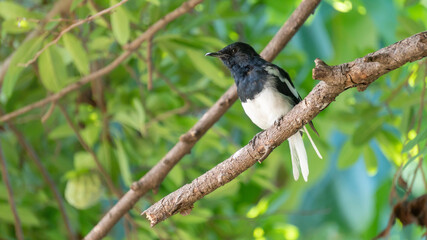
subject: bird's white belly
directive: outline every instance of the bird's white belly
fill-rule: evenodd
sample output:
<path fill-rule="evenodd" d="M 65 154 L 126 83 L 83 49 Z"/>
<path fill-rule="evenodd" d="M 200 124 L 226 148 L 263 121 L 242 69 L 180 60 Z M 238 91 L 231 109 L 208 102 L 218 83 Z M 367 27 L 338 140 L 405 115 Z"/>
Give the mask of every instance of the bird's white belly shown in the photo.
<path fill-rule="evenodd" d="M 291 105 L 290 100 L 282 94 L 271 88 L 267 88 L 257 94 L 253 100 L 248 100 L 242 104 L 244 111 L 255 124 L 262 129 L 266 129 L 272 126 L 276 120 L 283 116 L 293 108 L 293 105 Z"/>

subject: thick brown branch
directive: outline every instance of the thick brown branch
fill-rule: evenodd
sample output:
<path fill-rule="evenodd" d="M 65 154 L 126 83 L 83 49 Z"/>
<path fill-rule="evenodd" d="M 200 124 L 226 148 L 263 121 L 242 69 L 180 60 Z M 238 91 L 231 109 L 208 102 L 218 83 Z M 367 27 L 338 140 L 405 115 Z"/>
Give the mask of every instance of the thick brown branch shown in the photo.
<path fill-rule="evenodd" d="M 17 212 L 15 201 L 14 197 L 8 174 L 6 160 L 4 159 L 3 152 L 1 146 L 0 147 L 0 169 L 2 177 L 2 179 L 6 187 L 7 191 L 8 200 L 12 213 L 14 220 L 16 239 L 20 240 L 24 240 L 24 237 L 21 222 Z"/>
<path fill-rule="evenodd" d="M 209 110 L 204 115 L 188 132 L 182 135 L 179 142 L 145 175 L 137 182 L 132 185 L 132 190 L 128 191 L 109 211 L 84 239 L 99 239 L 106 235 L 108 232 L 127 211 L 146 193 L 150 190 L 156 188 L 163 180 L 169 172 L 179 161 L 183 157 L 190 152 L 192 148 L 195 144 L 207 131 L 230 107 L 237 99 L 237 95 L 236 86 L 233 84 Z M 307 8 L 298 7 L 292 14 L 288 21 L 287 20 L 279 31 L 280 37 L 274 37 L 276 44 L 286 45 L 286 44 L 317 6 L 321 0 L 305 0 L 301 3 Z M 283 48 L 278 48 L 270 44 L 264 50 L 261 54 L 264 58 L 271 61 L 278 53 Z M 269 50 L 269 48 L 275 48 L 275 50 Z"/>
<path fill-rule="evenodd" d="M 23 114 L 33 109 L 41 107 L 45 105 L 50 102 L 58 100 L 67 94 L 71 92 L 80 88 L 81 86 L 109 73 L 118 66 L 132 54 L 142 43 L 164 27 L 170 22 L 187 12 L 194 8 L 198 4 L 202 2 L 202 0 L 190 0 L 187 2 L 185 2 L 179 7 L 155 23 L 150 27 L 136 39 L 132 42 L 126 46 L 126 51 L 124 52 L 112 62 L 108 65 L 103 68 L 96 71 L 84 77 L 77 82 L 70 85 L 62 89 L 58 92 L 47 97 L 34 103 L 28 105 L 12 112 L 4 115 L 0 117 L 0 122 L 4 122 Z"/>
<path fill-rule="evenodd" d="M 322 81 L 310 92 L 308 96 L 272 127 L 254 137 L 249 144 L 242 148 L 226 160 L 196 179 L 160 200 L 145 211 L 144 212 L 153 226 L 171 216 L 177 213 L 181 213 L 188 214 L 195 202 L 211 192 L 229 182 L 253 165 L 281 143 L 294 134 L 332 102 L 341 93 L 351 86 L 346 79 L 343 80 L 339 74 L 339 79 L 335 80 L 331 77 L 327 78 L 329 83 L 335 83 L 332 85 Z M 361 60 L 357 59 L 353 62 L 338 66 L 351 66 L 347 68 L 335 67 L 329 67 L 321 62 L 317 61 L 316 68 L 320 66 L 323 68 L 332 68 L 332 74 L 326 74 L 335 76 L 336 72 L 341 73 L 339 70 L 352 73 L 352 81 L 358 84 L 362 83 L 367 86 L 383 74 L 388 72 L 405 64 L 427 56 L 427 33 L 423 32 L 406 39 L 373 53 L 369 54 Z M 387 57 L 375 58 L 379 52 L 381 56 L 388 56 L 393 58 L 388 61 Z M 382 63 L 367 64 L 367 62 L 374 62 L 374 59 Z M 369 68 L 368 71 L 360 72 L 363 67 Z M 389 61 L 393 64 L 385 64 Z"/>

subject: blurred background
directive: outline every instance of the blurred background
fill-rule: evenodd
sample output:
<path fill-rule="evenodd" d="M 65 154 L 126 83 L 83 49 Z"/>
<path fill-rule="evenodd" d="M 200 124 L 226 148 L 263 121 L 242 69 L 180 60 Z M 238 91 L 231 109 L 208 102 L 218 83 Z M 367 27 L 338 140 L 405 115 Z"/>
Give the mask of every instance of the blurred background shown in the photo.
<path fill-rule="evenodd" d="M 147 41 L 133 54 L 110 73 L 62 98 L 54 107 L 47 105 L 13 119 L 15 132 L 10 125 L 1 122 L 0 141 L 23 230 L 26 239 L 66 239 L 67 232 L 54 196 L 39 169 L 30 158 L 17 137 L 19 131 L 46 168 L 65 203 L 65 210 L 73 229 L 80 238 L 87 234 L 118 199 L 104 183 L 91 154 L 81 144 L 65 116 L 70 116 L 85 143 L 92 149 L 113 184 L 124 192 L 162 158 L 178 140 L 180 135 L 189 130 L 234 81 L 219 60 L 204 57 L 204 53 L 218 50 L 235 41 L 248 42 L 260 53 L 301 1 L 250 0 L 214 1 L 207 0 L 195 7 L 193 11 L 178 18 L 154 35 L 151 46 L 152 72 L 147 68 Z M 310 171 L 309 182 L 293 181 L 289 148 L 286 142 L 279 147 L 261 164 L 257 164 L 230 183 L 197 202 L 189 216 L 176 215 L 152 228 L 144 217 L 139 216 L 137 211 L 130 212 L 131 218 L 119 222 L 104 239 L 371 239 L 386 227 L 393 206 L 409 192 L 409 200 L 426 193 L 425 171 L 427 166 L 421 159 L 426 155 L 427 121 L 426 99 L 427 61 L 423 60 L 406 65 L 383 76 L 361 93 L 354 89 L 347 90 L 313 120 L 321 137 L 312 135 L 324 158 L 319 160 L 306 138 Z M 181 5 L 183 1 L 130 1 L 114 11 L 73 29 L 47 50 L 33 63 L 24 69 L 21 65 L 33 58 L 36 52 L 51 41 L 66 27 L 118 2 L 114 0 L 73 0 L 68 8 L 47 22 L 41 22 L 59 1 L 43 0 L 0 1 L 0 66 L 14 52 L 11 64 L 1 82 L 0 108 L 5 112 L 10 112 L 48 96 L 111 62 L 121 54 L 126 43 L 133 40 L 159 19 Z M 325 0 L 273 62 L 288 71 L 302 97 L 306 96 L 318 81 L 310 78 L 315 58 L 320 58 L 330 65 L 345 63 L 425 30 L 427 25 L 427 0 Z M 230 109 L 174 168 L 155 192 L 150 191 L 135 206 L 142 211 L 158 200 L 212 168 L 249 142 L 259 130 L 244 113 L 239 101 Z M 3 180 L 0 185 L 0 239 L 15 239 L 13 216 L 8 201 L 6 187 Z M 398 220 L 391 232 L 391 239 L 421 239 L 423 228 L 413 225 L 404 228 Z M 34 29 L 40 32 L 29 41 L 23 41 Z M 152 73 L 152 89 L 148 90 L 149 72 Z"/>

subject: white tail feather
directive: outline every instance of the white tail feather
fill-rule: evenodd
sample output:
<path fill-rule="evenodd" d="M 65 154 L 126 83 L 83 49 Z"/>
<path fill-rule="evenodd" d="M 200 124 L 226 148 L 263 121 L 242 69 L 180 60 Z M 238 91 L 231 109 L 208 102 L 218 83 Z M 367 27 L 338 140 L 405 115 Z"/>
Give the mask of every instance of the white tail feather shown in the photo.
<path fill-rule="evenodd" d="M 300 132 L 297 132 L 297 133 L 293 135 L 288 139 L 291 151 L 291 155 L 293 168 L 293 172 L 295 180 L 297 180 L 299 176 L 298 168 L 298 164 L 302 174 L 305 182 L 307 180 L 309 173 L 308 165 L 307 156 L 303 141 Z"/>
<path fill-rule="evenodd" d="M 310 135 L 305 125 L 304 126 L 304 130 L 308 137 L 316 153 L 320 159 L 323 159 L 315 144 Z"/>
<path fill-rule="evenodd" d="M 290 138 L 288 139 L 290 148 L 292 164 L 292 167 L 294 179 L 295 181 L 298 180 L 299 176 L 299 170 L 298 165 L 299 167 L 299 161 L 297 155 L 294 154 L 296 154 L 296 150 L 294 146 L 293 142 L 291 142 Z M 295 156 L 297 157 L 294 157 Z"/>

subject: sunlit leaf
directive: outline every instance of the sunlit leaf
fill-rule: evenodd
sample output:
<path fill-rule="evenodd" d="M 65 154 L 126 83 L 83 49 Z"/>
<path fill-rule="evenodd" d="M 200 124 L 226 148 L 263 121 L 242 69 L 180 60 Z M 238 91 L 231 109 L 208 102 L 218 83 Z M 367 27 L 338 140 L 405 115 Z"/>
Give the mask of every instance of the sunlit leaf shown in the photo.
<path fill-rule="evenodd" d="M 20 18 L 27 18 L 36 17 L 37 15 L 33 13 L 32 13 L 22 6 L 12 1 L 4 1 L 0 2 L 0 17 L 1 17 L 7 20 L 16 20 Z"/>
<path fill-rule="evenodd" d="M 424 131 L 420 132 L 417 136 L 406 144 L 404 146 L 402 150 L 402 152 L 406 152 L 412 149 L 414 146 L 422 141 L 427 139 L 427 129 L 424 129 Z"/>
<path fill-rule="evenodd" d="M 69 33 L 65 33 L 63 37 L 64 45 L 68 52 L 71 56 L 73 60 L 74 64 L 80 72 L 84 75 L 90 74 L 89 73 L 89 61 L 88 57 L 87 52 L 83 47 L 80 41 L 73 35 Z"/>
<path fill-rule="evenodd" d="M 49 91 L 55 92 L 60 91 L 62 87 L 68 76 L 66 67 L 62 58 L 56 45 L 52 45 L 43 52 L 38 59 L 38 65 L 40 73 L 40 77 L 42 82 L 46 89 L 51 90 Z"/>
<path fill-rule="evenodd" d="M 3 96 L 7 100 L 12 95 L 14 87 L 22 72 L 25 68 L 20 65 L 25 63 L 32 58 L 39 49 L 43 40 L 44 36 L 40 36 L 23 43 L 16 51 L 13 56 L 10 63 L 8 70 L 6 73 L 1 91 Z"/>
<path fill-rule="evenodd" d="M 77 176 L 68 180 L 65 189 L 65 198 L 69 204 L 78 209 L 86 209 L 94 205 L 98 202 L 102 195 L 103 191 L 101 180 L 98 174 L 94 173 L 88 173 L 86 174 Z"/>
<path fill-rule="evenodd" d="M 19 206 L 18 204 L 17 209 L 18 215 L 20 219 L 23 226 L 28 227 L 40 227 L 41 223 L 40 219 L 29 206 L 25 207 L 26 206 Z M 12 211 L 10 205 L 6 203 L 0 203 L 0 212 L 3 214 L 0 214 L 0 220 L 3 222 L 13 225 L 16 223 L 15 222 Z"/>
<path fill-rule="evenodd" d="M 76 170 L 83 169 L 94 169 L 96 168 L 96 164 L 93 158 L 90 153 L 81 151 L 82 152 L 76 152 L 74 155 L 74 167 Z"/>
<path fill-rule="evenodd" d="M 114 37 L 115 37 L 118 42 L 122 45 L 126 44 L 128 42 L 130 35 L 130 30 L 129 19 L 127 15 L 127 13 L 123 6 L 114 9 L 113 13 L 111 15 L 111 25 Z M 112 5 L 116 4 L 118 2 L 115 0 L 111 0 L 110 3 Z"/>
<path fill-rule="evenodd" d="M 365 165 L 367 172 L 370 176 L 372 176 L 376 174 L 378 170 L 378 164 L 376 156 L 374 152 L 370 146 L 365 146 L 363 152 L 363 157 Z"/>
<path fill-rule="evenodd" d="M 93 124 L 86 126 L 84 129 L 80 131 L 80 133 L 84 141 L 91 147 L 93 147 L 96 142 L 98 141 L 100 134 L 101 128 L 100 126 L 95 124 Z"/>
<path fill-rule="evenodd" d="M 5 33 L 12 34 L 18 34 L 25 33 L 32 30 L 33 29 L 37 26 L 37 24 L 33 22 L 28 22 L 28 21 L 24 19 L 20 20 L 12 19 L 8 19 L 10 20 L 3 21 L 2 25 L 2 29 Z"/>

